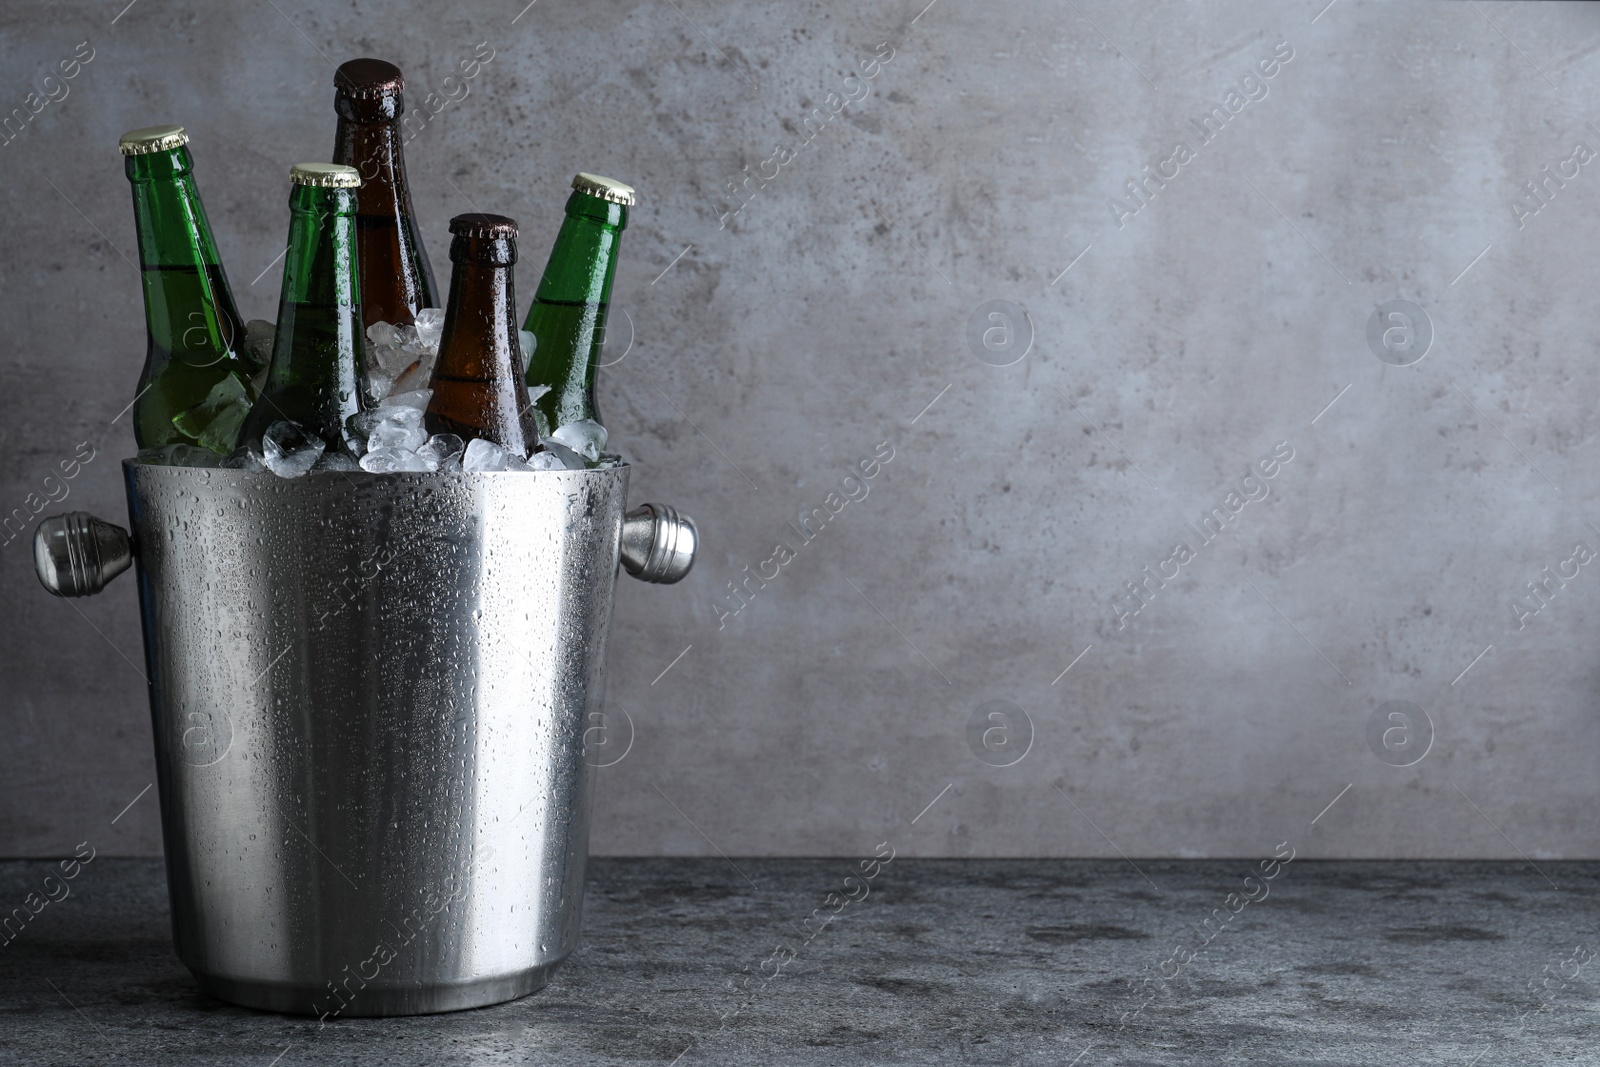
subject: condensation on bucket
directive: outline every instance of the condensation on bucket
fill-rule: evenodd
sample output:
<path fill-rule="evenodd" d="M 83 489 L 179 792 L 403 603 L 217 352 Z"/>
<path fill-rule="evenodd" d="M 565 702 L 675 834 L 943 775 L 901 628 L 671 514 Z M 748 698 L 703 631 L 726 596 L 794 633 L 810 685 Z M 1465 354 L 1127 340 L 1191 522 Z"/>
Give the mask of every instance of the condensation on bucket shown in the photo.
<path fill-rule="evenodd" d="M 208 992 L 252 1007 L 333 1016 L 446 1012 L 533 992 L 575 944 L 579 925 L 592 783 L 582 752 L 584 724 L 602 705 L 605 659 L 627 485 L 627 468 L 562 472 L 350 475 L 330 471 L 287 482 L 266 473 L 124 464 L 138 565 L 177 952 Z"/>

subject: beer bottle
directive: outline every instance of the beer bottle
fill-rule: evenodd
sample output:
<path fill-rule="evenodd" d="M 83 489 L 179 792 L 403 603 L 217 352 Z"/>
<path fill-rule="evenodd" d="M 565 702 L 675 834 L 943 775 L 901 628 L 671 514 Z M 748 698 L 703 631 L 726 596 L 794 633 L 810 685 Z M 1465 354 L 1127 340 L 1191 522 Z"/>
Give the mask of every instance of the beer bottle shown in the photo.
<path fill-rule="evenodd" d="M 171 125 L 131 130 L 118 140 L 132 192 L 148 338 L 147 355 L 132 408 L 135 439 L 140 448 L 157 448 L 172 444 L 199 445 L 220 454 L 230 451 L 255 394 L 249 379 L 260 368 L 248 366 L 241 355 L 244 331 L 192 173 L 187 134 L 181 126 Z"/>
<path fill-rule="evenodd" d="M 410 326 L 421 308 L 440 307 L 434 276 L 413 217 L 402 152 L 403 76 L 397 67 L 379 59 L 361 58 L 344 62 L 335 73 L 337 125 L 333 162 L 356 168 L 362 179 L 357 198 L 357 235 L 362 293 L 363 328 L 379 321 Z"/>
<path fill-rule="evenodd" d="M 328 163 L 300 163 L 291 168 L 290 224 L 275 338 L 265 384 L 244 425 L 239 443 L 261 453 L 263 436 L 274 422 L 287 421 L 322 439 L 329 453 L 355 454 L 346 436 L 346 419 L 359 412 L 366 373 L 356 251 L 356 190 L 361 180 L 354 168 Z"/>
<path fill-rule="evenodd" d="M 548 388 L 533 400 L 541 437 L 546 437 L 561 426 L 582 419 L 600 421 L 593 393 L 615 268 L 617 244 L 626 225 L 628 207 L 635 202 L 635 189 L 616 180 L 580 172 L 574 179 L 563 222 L 523 327 L 536 338 L 525 381 L 533 392 Z"/>
<path fill-rule="evenodd" d="M 430 383 L 433 392 L 424 416 L 424 426 L 430 434 L 451 433 L 467 441 L 482 437 L 523 456 L 538 445 L 518 350 L 513 268 L 517 258 L 515 221 L 502 215 L 471 213 L 456 216 L 450 221 L 452 273 L 439 350 Z"/>

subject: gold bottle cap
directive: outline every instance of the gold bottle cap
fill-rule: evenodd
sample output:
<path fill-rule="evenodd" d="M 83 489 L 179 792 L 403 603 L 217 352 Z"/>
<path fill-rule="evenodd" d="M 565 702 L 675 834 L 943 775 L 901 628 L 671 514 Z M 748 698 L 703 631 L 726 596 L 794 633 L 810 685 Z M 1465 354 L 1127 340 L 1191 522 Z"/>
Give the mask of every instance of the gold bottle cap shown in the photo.
<path fill-rule="evenodd" d="M 359 172 L 353 167 L 331 163 L 311 162 L 295 164 L 291 169 L 291 184 L 299 186 L 308 186 L 328 188 L 357 188 L 362 184 Z"/>
<path fill-rule="evenodd" d="M 630 206 L 636 203 L 636 192 L 633 187 L 613 179 L 589 173 L 581 172 L 573 179 L 572 185 L 573 189 L 609 202 Z"/>
<path fill-rule="evenodd" d="M 124 156 L 139 155 L 171 150 L 184 146 L 188 143 L 188 137 L 184 127 L 177 125 L 160 125 L 126 131 L 119 139 L 119 149 Z"/>

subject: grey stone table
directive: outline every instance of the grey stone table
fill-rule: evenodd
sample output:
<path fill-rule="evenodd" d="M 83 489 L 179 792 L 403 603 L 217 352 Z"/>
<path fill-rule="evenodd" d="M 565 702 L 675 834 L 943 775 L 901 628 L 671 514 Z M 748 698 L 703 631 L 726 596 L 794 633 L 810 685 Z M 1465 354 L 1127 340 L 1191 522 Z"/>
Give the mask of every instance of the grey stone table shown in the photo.
<path fill-rule="evenodd" d="M 1241 862 L 893 861 L 867 882 L 845 883 L 860 861 L 603 859 L 593 863 L 582 945 L 543 992 L 509 1005 L 442 1016 L 318 1022 L 234 1008 L 199 995 L 170 949 L 164 876 L 159 861 L 98 859 L 81 871 L 68 898 L 48 905 L 0 950 L 0 1062 L 35 1064 L 578 1064 L 1277 1064 L 1600 1064 L 1599 864 L 1293 861 L 1268 880 L 1244 880 L 1257 864 Z M 8 911 L 38 888 L 48 866 L 34 862 L 0 862 L 0 901 Z"/>

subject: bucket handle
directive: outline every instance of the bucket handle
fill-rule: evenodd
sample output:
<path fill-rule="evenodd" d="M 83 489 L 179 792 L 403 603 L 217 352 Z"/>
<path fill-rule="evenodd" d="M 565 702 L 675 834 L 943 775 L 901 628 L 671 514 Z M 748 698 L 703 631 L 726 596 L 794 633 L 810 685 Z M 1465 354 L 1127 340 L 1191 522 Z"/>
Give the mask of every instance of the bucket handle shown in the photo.
<path fill-rule="evenodd" d="M 135 547 L 127 530 L 85 512 L 76 511 L 46 518 L 39 523 L 34 536 L 34 564 L 40 582 L 49 593 L 62 597 L 83 597 L 97 594 L 131 565 Z M 621 538 L 621 560 L 628 573 L 645 582 L 670 585 L 683 579 L 691 570 L 698 547 L 698 531 L 692 519 L 667 505 L 647 503 L 626 513 Z"/>
<path fill-rule="evenodd" d="M 643 581 L 659 584 L 673 584 L 684 578 L 692 568 L 698 545 L 698 531 L 691 518 L 664 504 L 646 503 L 625 514 L 621 540 L 621 559 L 628 573 Z"/>
<path fill-rule="evenodd" d="M 47 591 L 59 597 L 82 597 L 96 594 L 131 565 L 134 550 L 130 534 L 120 526 L 97 518 L 87 512 L 75 511 L 43 519 L 37 526 L 34 537 L 34 560 L 36 573 Z"/>

